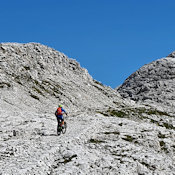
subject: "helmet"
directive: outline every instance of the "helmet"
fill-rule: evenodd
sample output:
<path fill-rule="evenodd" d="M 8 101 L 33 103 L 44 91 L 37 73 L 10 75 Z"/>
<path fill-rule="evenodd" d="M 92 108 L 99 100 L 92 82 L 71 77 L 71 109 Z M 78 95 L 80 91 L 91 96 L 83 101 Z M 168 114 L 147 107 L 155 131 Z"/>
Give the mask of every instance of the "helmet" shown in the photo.
<path fill-rule="evenodd" d="M 60 107 L 62 107 L 61 103 L 59 106 Z"/>

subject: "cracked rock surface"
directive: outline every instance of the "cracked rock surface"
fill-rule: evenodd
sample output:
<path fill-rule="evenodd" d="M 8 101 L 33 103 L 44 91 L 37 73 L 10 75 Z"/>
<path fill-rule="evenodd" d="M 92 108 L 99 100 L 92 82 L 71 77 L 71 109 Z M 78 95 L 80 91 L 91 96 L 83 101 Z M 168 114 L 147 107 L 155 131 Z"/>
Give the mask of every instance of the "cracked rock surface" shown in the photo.
<path fill-rule="evenodd" d="M 162 105 L 170 108 L 170 110 L 173 110 L 173 106 L 175 106 L 175 62 L 174 51 L 173 53 L 168 56 L 168 57 L 156 60 L 149 64 L 145 65 L 138 70 L 126 79 L 125 82 L 116 90 L 125 98 L 129 98 L 136 101 L 140 101 L 148 104 L 157 102 L 156 103 L 157 106 L 161 104 Z"/>

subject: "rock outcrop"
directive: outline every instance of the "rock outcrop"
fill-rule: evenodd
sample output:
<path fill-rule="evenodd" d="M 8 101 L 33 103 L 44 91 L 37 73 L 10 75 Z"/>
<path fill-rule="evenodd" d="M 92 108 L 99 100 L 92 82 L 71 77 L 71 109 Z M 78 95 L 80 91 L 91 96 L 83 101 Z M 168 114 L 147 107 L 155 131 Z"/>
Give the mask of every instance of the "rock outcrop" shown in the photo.
<path fill-rule="evenodd" d="M 175 65 L 174 52 L 165 58 L 159 59 L 149 64 L 145 65 L 138 70 L 126 79 L 125 82 L 116 90 L 125 98 L 129 98 L 135 101 L 139 101 L 144 102 L 150 104 L 155 102 L 160 105 L 165 105 L 172 108 L 175 106 Z"/>

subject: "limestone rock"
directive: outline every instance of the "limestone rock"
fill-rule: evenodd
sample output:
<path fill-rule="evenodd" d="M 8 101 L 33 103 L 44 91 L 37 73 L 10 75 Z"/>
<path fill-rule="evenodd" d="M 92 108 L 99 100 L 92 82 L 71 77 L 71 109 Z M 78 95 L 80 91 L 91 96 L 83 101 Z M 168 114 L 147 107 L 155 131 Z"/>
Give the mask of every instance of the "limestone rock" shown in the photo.
<path fill-rule="evenodd" d="M 42 110 L 51 111 L 61 102 L 67 108 L 73 109 L 86 110 L 98 108 L 102 108 L 106 105 L 112 106 L 116 106 L 115 102 L 114 104 L 115 99 L 121 99 L 119 94 L 113 91 L 112 88 L 104 86 L 99 82 L 95 80 L 91 77 L 86 69 L 80 67 L 79 63 L 73 59 L 70 59 L 64 54 L 46 46 L 36 43 L 21 44 L 17 43 L 2 43 L 0 47 L 0 89 L 1 99 L 15 105 L 28 106 L 34 106 L 39 109 L 41 104 L 46 107 Z"/>
<path fill-rule="evenodd" d="M 159 59 L 149 64 L 145 65 L 138 70 L 126 79 L 125 81 L 117 90 L 121 95 L 122 96 L 126 98 L 129 98 L 135 101 L 140 101 L 150 103 L 156 102 L 157 104 L 164 105 L 172 107 L 175 106 L 175 66 L 174 51 L 170 56 L 165 58 Z"/>

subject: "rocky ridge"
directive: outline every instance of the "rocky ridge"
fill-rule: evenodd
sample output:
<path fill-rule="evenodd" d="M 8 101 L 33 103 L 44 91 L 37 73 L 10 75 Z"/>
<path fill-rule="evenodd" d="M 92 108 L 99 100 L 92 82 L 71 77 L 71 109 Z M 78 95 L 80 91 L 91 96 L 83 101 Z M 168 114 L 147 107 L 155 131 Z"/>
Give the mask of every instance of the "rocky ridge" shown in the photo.
<path fill-rule="evenodd" d="M 72 59 L 70 59 L 64 54 L 46 46 L 36 43 L 23 44 L 13 43 L 2 43 L 0 46 L 0 73 L 1 79 L 0 86 L 3 91 L 0 98 L 8 100 L 7 98 L 16 95 L 16 98 L 20 98 L 21 91 L 24 91 L 24 94 L 26 94 L 25 98 L 31 97 L 30 100 L 20 100 L 18 106 L 26 106 L 28 107 L 34 105 L 36 109 L 38 104 L 47 105 L 44 109 L 52 111 L 54 103 L 57 107 L 58 102 L 63 104 L 67 107 L 65 108 L 85 110 L 91 109 L 94 105 L 98 108 L 102 107 L 107 104 L 111 105 L 115 105 L 115 98 L 119 99 L 120 95 L 109 87 L 105 87 L 99 82 L 95 80 L 89 75 L 87 69 L 81 68 L 79 63 Z M 10 92 L 10 96 L 2 94 Z M 49 101 L 53 103 L 48 105 Z M 25 103 L 31 103 L 29 105 Z M 37 108 L 40 109 L 40 106 Z"/>
<path fill-rule="evenodd" d="M 134 101 L 121 97 L 119 93 L 95 80 L 89 75 L 87 70 L 83 68 L 73 59 L 69 59 L 66 55 L 46 46 L 36 43 L 21 44 L 15 43 L 2 43 L 0 46 L 0 117 L 0 174 L 18 175 L 45 174 L 55 175 L 60 174 L 104 174 L 109 175 L 118 174 L 125 175 L 129 174 L 138 175 L 138 174 L 173 175 L 175 171 L 175 124 L 174 113 L 168 111 L 166 107 L 162 108 L 156 105 L 152 106 L 149 104 L 135 103 Z M 54 113 L 58 103 L 62 103 L 69 113 L 69 117 L 67 118 L 68 128 L 66 134 L 59 137 L 56 134 L 56 121 Z"/>

